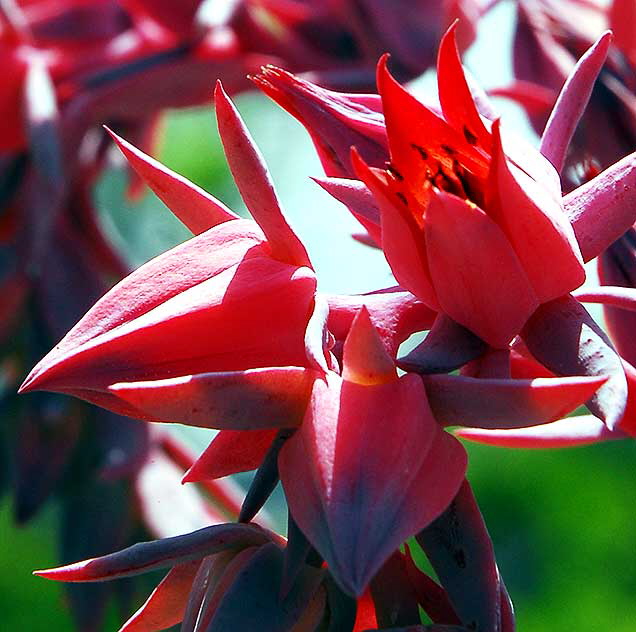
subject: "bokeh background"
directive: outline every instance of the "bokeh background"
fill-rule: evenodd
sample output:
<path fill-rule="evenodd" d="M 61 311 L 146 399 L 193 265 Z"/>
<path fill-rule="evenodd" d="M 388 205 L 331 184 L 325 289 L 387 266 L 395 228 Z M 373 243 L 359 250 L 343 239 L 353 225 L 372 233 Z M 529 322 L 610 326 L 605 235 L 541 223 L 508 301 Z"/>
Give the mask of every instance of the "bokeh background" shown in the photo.
<path fill-rule="evenodd" d="M 629 440 L 583 448 L 526 452 L 468 445 L 470 456 L 469 476 L 492 536 L 500 567 L 514 602 L 520 632 L 592 631 L 635 632 L 636 612 L 636 444 Z M 304 129 L 260 93 L 239 96 L 237 103 L 268 162 L 289 219 L 308 247 L 324 291 L 359 292 L 392 285 L 390 271 L 381 254 L 350 239 L 357 226 L 345 209 L 323 192 L 309 177 L 322 173 Z M 14 528 L 7 499 L 0 506 L 0 629 L 39 632 L 73 631 L 60 585 L 30 576 L 31 570 L 56 565 L 55 506 L 50 507 L 34 522 L 18 530 Z M 133 266 L 188 238 L 188 233 L 151 193 L 133 206 L 125 200 L 126 174 L 116 160 L 95 191 L 104 227 Z M 170 168 L 182 173 L 238 211 L 243 207 L 226 167 L 211 107 L 171 113 L 168 117 L 160 157 Z M 478 42 L 467 53 L 465 63 L 486 88 L 503 84 L 511 77 L 509 58 L 513 3 L 504 1 L 480 24 Z M 537 141 L 521 113 L 508 103 L 499 103 L 502 115 L 522 133 Z M 210 432 L 178 427 L 174 430 L 200 452 L 210 440 Z M 285 528 L 280 494 L 270 504 L 270 511 Z M 123 614 L 111 611 L 106 630 L 117 630 Z M 417 81 L 415 89 L 425 91 L 434 83 L 432 73 Z"/>

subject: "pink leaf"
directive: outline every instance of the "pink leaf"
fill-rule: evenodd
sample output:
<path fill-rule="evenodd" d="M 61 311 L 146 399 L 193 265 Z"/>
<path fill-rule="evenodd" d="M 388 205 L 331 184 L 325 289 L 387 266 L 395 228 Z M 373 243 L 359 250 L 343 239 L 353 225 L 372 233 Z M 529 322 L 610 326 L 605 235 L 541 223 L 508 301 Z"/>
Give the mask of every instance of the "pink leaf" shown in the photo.
<path fill-rule="evenodd" d="M 595 82 L 600 72 L 607 55 L 612 39 L 611 31 L 606 31 L 586 52 L 579 60 L 568 77 L 552 110 L 541 139 L 540 150 L 552 163 L 560 174 L 564 164 L 567 150 L 577 125 L 583 114 L 588 103 Z"/>
<path fill-rule="evenodd" d="M 287 223 L 283 215 L 271 178 L 260 153 L 233 104 L 223 90 L 219 82 L 215 91 L 215 103 L 219 130 L 230 169 L 240 193 L 248 209 L 267 237 L 273 256 L 281 261 L 302 266 L 311 266 L 305 247 Z"/>
<path fill-rule="evenodd" d="M 565 415 L 589 399 L 607 380 L 607 376 L 558 378 L 539 378 L 530 380 L 486 379 L 447 375 L 424 375 L 423 379 L 432 410 L 438 422 L 449 425 L 472 426 L 486 428 L 511 428 L 538 425 L 553 421 Z"/>
<path fill-rule="evenodd" d="M 221 202 L 182 176 L 172 171 L 108 129 L 107 130 L 131 165 L 139 175 L 184 225 L 197 235 L 221 223 L 240 218 Z"/>

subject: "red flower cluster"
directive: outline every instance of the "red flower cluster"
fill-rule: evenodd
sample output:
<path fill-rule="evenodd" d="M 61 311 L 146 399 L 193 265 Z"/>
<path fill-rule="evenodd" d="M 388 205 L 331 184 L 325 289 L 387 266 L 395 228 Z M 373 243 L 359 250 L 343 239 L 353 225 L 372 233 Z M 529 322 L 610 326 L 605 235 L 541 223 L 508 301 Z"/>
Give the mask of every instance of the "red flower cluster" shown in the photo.
<path fill-rule="evenodd" d="M 465 77 L 451 27 L 441 44 L 438 61 L 439 106 L 423 104 L 397 83 L 388 72 L 386 58 L 378 65 L 378 95 L 337 94 L 270 67 L 256 81 L 309 129 L 329 176 L 321 184 L 351 208 L 385 255 L 400 286 L 360 296 L 330 296 L 319 293 L 309 254 L 285 219 L 267 169 L 233 105 L 219 85 L 216 92 L 217 118 L 229 165 L 252 220 L 241 219 L 215 199 L 115 135 L 132 167 L 196 236 L 139 268 L 102 297 L 28 376 L 21 390 L 45 389 L 79 397 L 120 414 L 156 422 L 175 422 L 221 430 L 184 478 L 197 482 L 258 468 L 239 515 L 241 524 L 252 520 L 280 478 L 290 510 L 289 541 L 245 524 L 211 527 L 181 537 L 142 544 L 114 554 L 39 574 L 68 581 L 93 581 L 135 574 L 162 566 L 172 569 L 143 607 L 123 629 L 157 630 L 182 620 L 184 630 L 254 629 L 264 621 L 274 630 L 357 630 L 419 625 L 421 607 L 435 625 L 430 630 L 513 631 L 514 617 L 488 534 L 465 476 L 466 452 L 444 426 L 462 426 L 460 436 L 509 445 L 563 445 L 625 435 L 633 430 L 634 371 L 579 301 L 601 301 L 634 309 L 635 293 L 617 288 L 572 294 L 584 281 L 583 263 L 601 254 L 636 219 L 635 157 L 630 155 L 564 197 L 558 177 L 570 139 L 609 48 L 607 33 L 582 57 L 563 87 L 542 138 L 540 152 L 522 143 L 498 120 L 486 96 Z M 399 547 L 412 535 L 428 557 L 440 583 L 425 576 Z M 414 332 L 428 332 L 422 344 L 399 358 L 399 345 Z M 584 402 L 591 416 L 560 419 Z"/>

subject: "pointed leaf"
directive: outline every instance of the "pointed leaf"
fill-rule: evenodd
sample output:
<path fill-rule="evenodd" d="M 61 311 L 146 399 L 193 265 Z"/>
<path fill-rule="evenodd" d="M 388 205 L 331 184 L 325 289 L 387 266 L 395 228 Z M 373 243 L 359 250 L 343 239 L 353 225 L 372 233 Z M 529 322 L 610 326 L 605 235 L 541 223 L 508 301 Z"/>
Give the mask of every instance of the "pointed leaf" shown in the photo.
<path fill-rule="evenodd" d="M 588 103 L 595 82 L 607 56 L 612 37 L 611 31 L 606 31 L 586 52 L 579 60 L 568 77 L 552 110 L 541 139 L 540 152 L 550 160 L 560 174 L 564 165 L 567 150 L 578 123 L 581 118 Z"/>
<path fill-rule="evenodd" d="M 521 263 L 539 301 L 544 302 L 554 299 L 579 286 L 585 281 L 585 270 L 574 232 L 560 205 L 545 187 L 508 162 L 501 143 L 500 128 L 498 120 L 493 126 L 493 153 L 490 176 L 493 193 L 488 205 L 488 213 L 505 233 Z M 554 271 L 551 275 L 545 273 L 545 262 L 549 262 Z"/>
<path fill-rule="evenodd" d="M 513 448 L 533 449 L 560 448 L 597 443 L 602 441 L 625 438 L 628 436 L 620 431 L 612 431 L 598 418 L 592 415 L 584 415 L 566 418 L 547 424 L 526 428 L 519 428 L 511 430 L 461 428 L 456 430 L 455 434 L 461 438 L 489 445 Z"/>
<path fill-rule="evenodd" d="M 426 374 L 435 373 L 445 373 L 453 371 L 481 356 L 487 350 L 488 345 L 473 333 L 441 312 L 436 318 L 431 329 L 422 343 L 416 347 L 405 356 L 399 359 L 397 363 L 399 367 L 406 371 Z"/>
<path fill-rule="evenodd" d="M 201 374 L 155 381 L 122 383 L 109 387 L 110 391 L 142 413 L 145 418 L 155 421 L 176 422 L 200 427 L 248 430 L 276 427 L 295 427 L 301 422 L 313 383 L 318 374 L 311 370 L 298 367 L 275 367 L 234 372 Z"/>
<path fill-rule="evenodd" d="M 117 135 L 107 128 L 108 132 L 133 168 L 170 210 L 196 235 L 200 234 L 221 223 L 240 218 L 221 202 L 187 179 L 169 169 Z"/>
<path fill-rule="evenodd" d="M 620 356 L 616 352 L 607 336 L 578 301 L 569 295 L 541 306 L 531 317 L 522 333 L 522 337 L 532 355 L 547 368 L 559 376 L 587 375 L 592 376 L 609 376 L 607 380 L 587 402 L 589 410 L 604 420 L 610 430 L 614 430 L 619 422 L 624 412 L 627 399 L 627 383 Z"/>
<path fill-rule="evenodd" d="M 460 484 L 466 463 L 464 451 L 442 431 L 430 414 L 421 382 L 416 376 L 405 376 L 396 381 L 365 386 L 345 381 L 330 373 L 325 381 L 316 381 L 306 416 L 300 428 L 285 445 L 279 456 L 279 468 L 289 507 L 295 520 L 313 545 L 325 559 L 333 575 L 344 589 L 351 594 L 362 594 L 371 578 L 392 552 L 408 537 L 419 530 L 417 524 L 426 524 L 442 511 Z M 400 475 L 396 475 L 395 464 L 399 464 Z M 386 427 L 394 428 L 387 436 Z"/>
<path fill-rule="evenodd" d="M 485 148 L 490 148 L 491 136 L 483 123 L 476 106 L 466 79 L 457 47 L 456 34 L 458 24 L 457 20 L 447 31 L 440 42 L 437 69 L 439 96 L 445 119 L 457 130 L 462 132 L 467 142 L 472 145 L 478 144 Z"/>
<path fill-rule="evenodd" d="M 307 253 L 302 243 L 285 220 L 270 176 L 262 157 L 234 106 L 218 82 L 215 92 L 215 103 L 219 130 L 230 169 L 240 193 L 248 209 L 267 237 L 273 256 L 281 261 L 297 265 L 311 267 Z"/>
<path fill-rule="evenodd" d="M 628 230 L 636 220 L 636 151 L 612 165 L 588 182 L 582 185 L 564 197 L 563 202 L 565 211 L 573 227 L 584 261 L 590 261 Z"/>
<path fill-rule="evenodd" d="M 436 419 L 442 424 L 489 428 L 511 428 L 538 425 L 553 421 L 572 411 L 592 396 L 607 380 L 607 376 L 558 378 L 539 378 L 531 380 L 487 379 L 447 375 L 423 375 L 423 379 L 431 408 Z"/>
<path fill-rule="evenodd" d="M 388 382 L 397 379 L 397 373 L 395 365 L 383 343 L 377 331 L 371 322 L 367 309 L 363 306 L 353 320 L 350 330 L 344 344 L 342 375 L 345 380 L 366 385 Z"/>
<path fill-rule="evenodd" d="M 227 550 L 240 550 L 250 546 L 257 546 L 270 541 L 269 533 L 254 525 L 236 524 L 223 524 L 204 528 L 189 534 L 136 544 L 118 552 L 62 567 L 34 572 L 38 576 L 59 581 L 76 582 L 102 581 L 144 573 L 153 569 L 169 567 Z"/>
<path fill-rule="evenodd" d="M 22 389 L 41 387 L 75 394 L 79 389 L 99 391 L 116 382 L 168 378 L 211 371 L 232 371 L 268 365 L 303 366 L 306 362 L 304 335 L 309 311 L 314 299 L 316 281 L 312 272 L 305 268 L 296 268 L 265 257 L 250 258 L 168 298 L 156 301 L 150 310 L 139 313 L 150 301 L 143 296 L 137 305 L 133 296 L 126 311 L 121 309 L 107 315 L 112 327 L 81 344 L 75 341 L 83 337 L 84 321 L 93 332 L 104 327 L 91 327 L 105 307 L 110 307 L 120 293 L 117 286 L 99 302 L 67 337 L 32 371 Z M 113 323 L 116 314 L 121 312 L 128 322 Z M 147 289 L 151 295 L 155 293 L 152 283 Z M 237 223 L 227 222 L 219 228 Z M 130 289 L 127 282 L 123 295 Z"/>
<path fill-rule="evenodd" d="M 427 528 L 416 535 L 416 539 L 426 554 L 448 594 L 452 604 L 463 625 L 477 632 L 498 632 L 500 628 L 500 581 L 491 540 L 469 485 L 465 480 L 455 498 L 445 512 Z"/>
<path fill-rule="evenodd" d="M 250 522 L 261 509 L 275 488 L 279 481 L 278 464 L 278 455 L 284 444 L 289 438 L 293 431 L 287 430 L 283 430 L 278 432 L 267 453 L 263 461 L 256 472 L 248 489 L 238 518 L 238 522 Z"/>
<path fill-rule="evenodd" d="M 270 429 L 241 431 L 227 430 L 221 430 L 204 451 L 185 474 L 182 482 L 197 482 L 203 480 L 216 479 L 236 473 L 256 469 L 261 463 L 278 431 L 275 427 Z"/>

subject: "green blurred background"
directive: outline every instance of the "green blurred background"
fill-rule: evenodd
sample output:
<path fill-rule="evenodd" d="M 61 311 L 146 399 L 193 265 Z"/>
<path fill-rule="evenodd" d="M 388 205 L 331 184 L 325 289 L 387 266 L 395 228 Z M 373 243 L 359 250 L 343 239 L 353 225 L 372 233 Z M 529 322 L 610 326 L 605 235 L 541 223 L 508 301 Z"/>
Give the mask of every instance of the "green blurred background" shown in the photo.
<path fill-rule="evenodd" d="M 526 452 L 469 445 L 469 475 L 491 533 L 502 573 L 514 601 L 520 632 L 553 632 L 558 630 L 632 632 L 636 629 L 636 555 L 634 518 L 636 507 L 636 444 L 630 440 L 584 448 Z M 267 160 L 291 224 L 307 244 L 323 291 L 359 292 L 392 285 L 391 273 L 381 254 L 350 239 L 358 227 L 344 208 L 322 191 L 308 176 L 322 173 L 304 130 L 262 95 L 250 94 L 236 100 Z M 32 569 L 56 565 L 55 540 L 56 507 L 51 507 L 25 530 L 13 528 L 7 500 L 0 504 L 0 543 L 4 563 L 0 569 L 0 630 L 61 632 L 73 630 L 60 586 L 30 575 Z M 121 167 L 114 167 L 95 191 L 105 227 L 134 267 L 188 237 L 188 233 L 153 196 L 148 194 L 134 206 L 125 201 L 126 175 Z M 187 176 L 241 213 L 243 206 L 232 183 L 223 158 L 211 108 L 170 114 L 159 155 L 168 166 Z M 473 73 L 487 86 L 501 85 L 511 74 L 505 62 L 510 43 L 510 6 L 504 3 L 480 28 L 480 42 L 466 58 Z M 178 427 L 174 430 L 200 451 L 210 439 L 211 433 Z M 504 117 L 528 135 L 529 127 L 513 106 L 500 105 Z M 282 517 L 280 494 L 273 503 L 272 512 Z M 116 630 L 120 619 L 112 612 L 107 629 Z M 433 79 L 426 76 L 417 86 L 425 91 Z"/>

